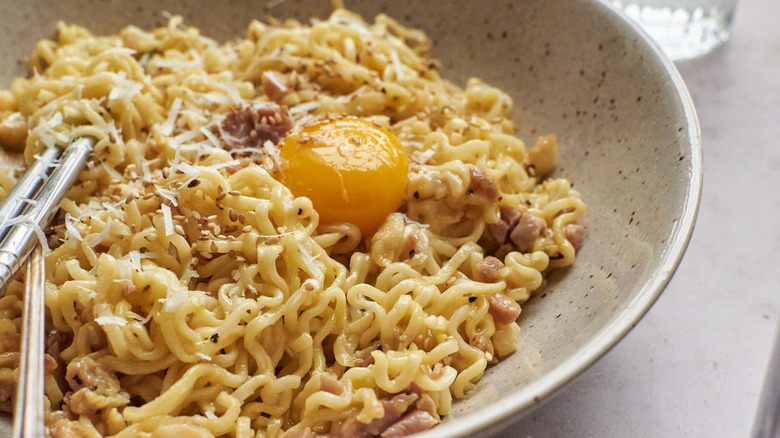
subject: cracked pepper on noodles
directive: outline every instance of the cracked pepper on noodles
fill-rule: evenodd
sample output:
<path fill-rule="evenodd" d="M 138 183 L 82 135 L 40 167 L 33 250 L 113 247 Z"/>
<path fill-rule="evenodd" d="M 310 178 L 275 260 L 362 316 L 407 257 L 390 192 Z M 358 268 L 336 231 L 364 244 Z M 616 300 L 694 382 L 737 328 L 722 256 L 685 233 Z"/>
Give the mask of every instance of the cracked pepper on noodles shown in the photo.
<path fill-rule="evenodd" d="M 504 92 L 472 78 L 464 90 L 442 79 L 430 57 L 428 37 L 380 14 L 371 25 L 345 10 L 336 10 L 327 21 L 250 23 L 246 38 L 220 45 L 174 16 L 166 27 L 147 32 L 131 25 L 116 35 L 98 38 L 79 26 L 60 25 L 56 40 L 40 40 L 30 57 L 32 76 L 14 80 L 10 91 L 0 93 L 0 140 L 8 151 L 23 151 L 27 165 L 45 147 L 66 144 L 83 135 L 97 138 L 94 154 L 47 232 L 49 251 L 46 261 L 47 351 L 47 425 L 52 436 L 284 436 L 402 436 L 434 426 L 493 363 L 517 349 L 520 306 L 544 281 L 545 272 L 571 264 L 584 235 L 578 220 L 585 206 L 566 180 L 548 178 L 558 152 L 554 136 L 541 137 L 528 149 L 513 133 L 513 123 L 506 117 L 513 103 Z M 402 200 L 374 231 L 339 221 L 322 223 L 311 198 L 293 196 L 283 182 L 285 137 L 306 123 L 346 116 L 367 120 L 395 135 L 408 156 L 408 175 Z M 9 412 L 18 357 L 23 279 L 21 274 L 0 300 L 0 407 Z M 6 194 L 20 170 L 7 164 L 0 181 Z"/>

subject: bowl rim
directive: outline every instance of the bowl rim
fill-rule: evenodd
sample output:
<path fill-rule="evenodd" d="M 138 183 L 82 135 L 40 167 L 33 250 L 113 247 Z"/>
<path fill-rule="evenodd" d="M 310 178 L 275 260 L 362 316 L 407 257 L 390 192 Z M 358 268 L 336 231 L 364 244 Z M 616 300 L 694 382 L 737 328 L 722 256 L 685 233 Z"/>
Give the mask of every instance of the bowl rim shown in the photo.
<path fill-rule="evenodd" d="M 690 167 L 689 182 L 683 204 L 682 213 L 671 234 L 667 250 L 655 274 L 643 286 L 622 312 L 581 349 L 550 372 L 517 392 L 506 396 L 500 403 L 494 403 L 450 422 L 445 422 L 415 437 L 430 438 L 441 436 L 470 436 L 477 432 L 484 433 L 495 433 L 540 406 L 606 354 L 632 329 L 654 304 L 670 281 L 681 261 L 690 241 L 700 206 L 703 176 L 703 157 L 700 125 L 692 98 L 677 68 L 660 47 L 640 26 L 607 0 L 583 0 L 607 15 L 612 15 L 630 27 L 655 55 L 662 65 L 679 97 L 685 120 L 690 144 Z"/>

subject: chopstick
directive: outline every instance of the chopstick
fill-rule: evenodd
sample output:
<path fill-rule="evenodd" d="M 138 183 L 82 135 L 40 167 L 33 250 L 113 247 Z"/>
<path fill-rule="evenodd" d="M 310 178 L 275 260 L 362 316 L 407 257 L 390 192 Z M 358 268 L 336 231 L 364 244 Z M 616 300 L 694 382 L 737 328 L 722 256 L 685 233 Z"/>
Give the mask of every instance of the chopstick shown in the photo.
<path fill-rule="evenodd" d="M 45 261 L 43 250 L 44 241 L 39 243 L 37 234 L 44 239 L 43 231 L 57 211 L 60 203 L 78 176 L 93 148 L 95 139 L 87 137 L 76 140 L 62 152 L 57 147 L 51 147 L 42 153 L 0 204 L 0 293 L 5 290 L 29 255 L 26 283 L 23 312 L 23 322 L 21 344 L 20 375 L 17 387 L 14 421 L 14 437 L 44 437 L 44 377 Z"/>
<path fill-rule="evenodd" d="M 61 148 L 54 147 L 48 147 L 44 153 L 40 154 L 34 163 L 19 180 L 4 199 L 0 203 L 0 237 L 5 234 L 6 229 L 5 225 L 8 220 L 18 215 L 27 203 L 27 199 L 31 198 L 41 185 L 48 177 L 50 169 L 56 166 L 56 161 L 60 156 L 62 152 Z"/>
<path fill-rule="evenodd" d="M 20 350 L 21 350 L 20 371 L 15 408 L 14 423 L 14 438 L 45 436 L 44 423 L 44 310 L 45 262 L 40 245 L 36 245 L 27 263 L 26 291 L 23 310 L 23 323 Z"/>
<path fill-rule="evenodd" d="M 36 166 L 42 159 L 32 166 L 20 181 L 28 184 L 14 193 L 15 187 L 0 207 L 0 218 L 8 230 L 0 244 L 0 292 L 4 291 L 22 265 L 37 241 L 36 232 L 42 233 L 57 211 L 60 203 L 84 166 L 95 142 L 90 136 L 78 139 L 65 149 L 59 162 L 53 166 L 46 163 Z M 53 167 L 51 174 L 46 178 L 42 178 L 36 174 L 28 178 L 32 181 L 44 181 L 31 199 L 24 199 L 29 197 L 30 187 L 34 184 L 27 182 L 27 173 L 40 172 L 40 165 L 47 169 Z M 14 211 L 20 204 L 24 206 L 21 215 L 14 217 L 19 210 Z M 49 157 L 49 150 L 42 157 Z M 7 206 L 8 210 L 1 210 Z"/>

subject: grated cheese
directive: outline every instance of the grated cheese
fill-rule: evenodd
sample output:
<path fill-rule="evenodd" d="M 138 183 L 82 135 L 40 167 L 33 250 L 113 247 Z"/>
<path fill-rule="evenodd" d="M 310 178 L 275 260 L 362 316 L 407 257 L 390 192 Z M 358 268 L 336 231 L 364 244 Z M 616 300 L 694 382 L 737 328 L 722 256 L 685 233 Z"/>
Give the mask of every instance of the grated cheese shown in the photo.
<path fill-rule="evenodd" d="M 113 219 L 109 216 L 101 232 L 97 234 L 88 242 L 90 247 L 94 247 L 102 242 L 107 237 L 110 232 L 111 223 Z"/>
<path fill-rule="evenodd" d="M 221 84 L 234 104 L 241 104 L 244 100 L 240 96 L 235 86 L 232 82 L 228 82 Z"/>
<path fill-rule="evenodd" d="M 83 238 L 81 234 L 75 224 L 76 220 L 70 213 L 66 213 L 65 222 L 64 220 L 66 231 L 65 229 L 66 244 L 69 248 L 76 249 L 76 241 L 83 241 Z"/>
<path fill-rule="evenodd" d="M 166 236 L 170 236 L 174 234 L 174 227 L 172 219 L 171 210 L 169 206 L 165 204 L 162 204 L 161 207 L 163 215 L 164 223 L 165 230 Z"/>
<path fill-rule="evenodd" d="M 154 186 L 158 192 L 159 195 L 171 202 L 174 206 L 178 206 L 177 198 L 176 197 L 177 193 L 172 190 L 167 189 L 163 188 L 156 184 Z"/>
<path fill-rule="evenodd" d="M 324 275 L 322 271 L 318 269 L 315 263 L 315 260 L 312 256 L 303 246 L 299 241 L 298 243 L 298 248 L 300 253 L 301 259 L 308 274 L 312 276 L 319 284 L 319 285 L 323 284 L 324 279 Z"/>
<path fill-rule="evenodd" d="M 272 71 L 266 71 L 263 73 L 263 77 L 269 80 L 278 90 L 285 93 L 288 89 L 276 76 Z M 353 50 L 354 52 L 354 43 L 351 39 L 347 39 L 347 41 L 351 42 Z"/>
<path fill-rule="evenodd" d="M 58 141 L 63 144 L 67 144 L 71 141 L 69 137 L 61 133 L 54 131 L 54 129 L 62 123 L 63 117 L 62 112 L 55 112 L 54 114 L 48 117 L 45 116 L 40 118 L 37 126 L 31 130 L 31 134 L 35 134 L 38 135 L 44 145 L 48 147 L 55 147 Z"/>
<path fill-rule="evenodd" d="M 137 313 L 132 311 L 127 311 L 128 315 L 140 322 L 141 324 L 145 324 L 150 320 L 152 316 L 152 315 L 151 311 L 146 317 L 143 317 Z"/>
<path fill-rule="evenodd" d="M 143 83 L 136 81 L 127 79 L 125 71 L 120 71 L 116 76 L 115 85 L 111 90 L 108 96 L 107 106 L 110 110 L 116 101 L 121 101 L 127 107 L 131 106 L 133 97 L 140 92 L 141 92 L 144 87 Z"/>
<path fill-rule="evenodd" d="M 140 255 L 139 251 L 135 250 L 136 251 L 130 251 L 127 255 L 130 261 L 131 265 L 135 270 L 141 272 Z"/>
<path fill-rule="evenodd" d="M 212 165 L 207 166 L 203 167 L 210 170 L 217 170 L 222 168 L 227 167 L 233 166 L 241 164 L 239 160 L 235 159 L 237 160 L 233 160 Z"/>
<path fill-rule="evenodd" d="M 316 101 L 311 101 L 309 102 L 302 103 L 290 108 L 288 112 L 292 115 L 295 115 L 301 113 L 307 113 L 320 107 L 320 103 Z"/>
<path fill-rule="evenodd" d="M 109 166 L 105 163 L 102 163 L 101 165 L 109 176 L 114 179 L 120 180 L 122 179 L 122 175 L 113 167 Z"/>
<path fill-rule="evenodd" d="M 95 318 L 95 322 L 102 326 L 107 325 L 116 324 L 114 325 L 124 326 L 127 324 L 127 320 L 123 318 L 113 315 L 107 316 L 102 316 Z"/>
<path fill-rule="evenodd" d="M 180 285 L 173 286 L 169 286 L 167 293 L 167 296 L 165 300 L 165 310 L 168 312 L 173 312 L 187 299 L 188 293 L 188 289 Z"/>
<path fill-rule="evenodd" d="M 42 228 L 28 215 L 21 215 L 7 220 L 3 226 L 6 227 L 10 227 L 16 225 L 27 225 L 35 234 L 42 248 L 44 255 L 48 256 L 51 252 L 48 245 L 48 241 Z"/>
<path fill-rule="evenodd" d="M 195 352 L 194 354 L 203 360 L 207 361 L 211 361 L 212 360 L 211 356 L 205 354 L 200 352 Z M 207 418 L 209 413 L 215 418 L 217 418 L 214 414 L 209 411 L 207 411 L 206 414 Z"/>
<path fill-rule="evenodd" d="M 181 109 L 182 103 L 182 99 L 177 97 L 172 104 L 168 114 L 168 117 L 161 127 L 161 130 L 164 135 L 169 136 L 173 131 L 176 119 Z"/>
<path fill-rule="evenodd" d="M 401 64 L 400 60 L 396 51 L 391 51 L 390 56 L 395 73 L 396 79 L 397 81 L 401 81 L 405 78 L 401 70 Z"/>

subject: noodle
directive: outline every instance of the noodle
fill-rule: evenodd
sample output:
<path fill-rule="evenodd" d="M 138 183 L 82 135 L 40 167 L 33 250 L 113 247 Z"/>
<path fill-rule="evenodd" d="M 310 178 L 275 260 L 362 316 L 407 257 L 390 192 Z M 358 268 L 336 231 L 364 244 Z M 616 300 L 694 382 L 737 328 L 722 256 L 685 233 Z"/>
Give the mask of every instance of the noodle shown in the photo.
<path fill-rule="evenodd" d="M 129 25 L 117 35 L 99 37 L 78 26 L 60 24 L 57 40 L 40 40 L 31 56 L 32 76 L 14 80 L 10 91 L 0 92 L 0 139 L 9 150 L 23 150 L 27 164 L 47 145 L 66 146 L 77 137 L 92 136 L 97 140 L 92 159 L 61 206 L 61 214 L 47 231 L 51 252 L 46 259 L 47 352 L 59 366 L 46 369 L 47 425 L 52 436 L 220 436 L 257 437 L 330 435 L 335 436 L 396 436 L 433 426 L 472 387 L 487 367 L 517 349 L 519 305 L 543 285 L 546 272 L 572 264 L 581 239 L 584 204 L 567 180 L 547 178 L 558 152 L 554 136 L 541 137 L 530 149 L 512 133 L 511 100 L 503 91 L 472 78 L 463 90 L 440 78 L 425 35 L 380 14 L 372 25 L 340 8 L 327 20 L 311 24 L 251 22 L 245 39 L 220 45 L 173 16 L 167 26 L 147 32 Z M 372 234 L 348 223 L 323 223 L 310 198 L 296 197 L 279 181 L 283 166 L 276 129 L 293 128 L 332 114 L 357 116 L 389 130 L 399 139 L 411 160 L 402 205 Z M 0 300 L 0 407 L 9 412 L 17 358 L 23 284 L 21 275 Z M 249 114 L 267 131 L 236 135 L 234 122 Z M 0 173 L 3 194 L 9 190 L 19 172 L 16 167 Z"/>

